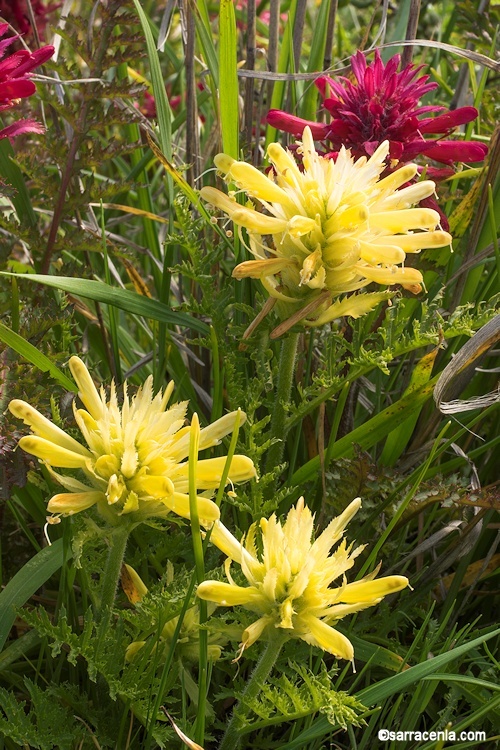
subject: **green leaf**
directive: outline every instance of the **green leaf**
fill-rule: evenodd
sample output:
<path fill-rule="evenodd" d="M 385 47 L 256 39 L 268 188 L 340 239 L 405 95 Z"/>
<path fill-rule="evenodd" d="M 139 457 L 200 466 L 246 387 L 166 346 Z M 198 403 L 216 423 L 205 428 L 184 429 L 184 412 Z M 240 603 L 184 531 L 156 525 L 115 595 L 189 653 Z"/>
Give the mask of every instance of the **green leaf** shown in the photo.
<path fill-rule="evenodd" d="M 0 649 L 2 648 L 8 636 L 16 616 L 15 612 L 16 608 L 23 606 L 28 600 L 63 564 L 71 555 L 70 550 L 64 550 L 62 540 L 58 540 L 51 545 L 41 550 L 30 560 L 23 567 L 5 587 L 0 594 Z"/>
<path fill-rule="evenodd" d="M 125 289 L 111 287 L 101 281 L 34 274 L 13 274 L 0 271 L 0 275 L 13 276 L 40 283 L 60 290 L 91 299 L 95 301 L 112 305 L 133 314 L 175 325 L 185 326 L 204 334 L 209 333 L 209 326 L 185 313 L 175 311 L 160 302 Z"/>
<path fill-rule="evenodd" d="M 53 378 L 59 382 L 67 391 L 78 392 L 78 387 L 52 363 L 50 359 L 22 337 L 0 322 L 0 340 L 38 368 L 43 372 L 49 372 Z"/>

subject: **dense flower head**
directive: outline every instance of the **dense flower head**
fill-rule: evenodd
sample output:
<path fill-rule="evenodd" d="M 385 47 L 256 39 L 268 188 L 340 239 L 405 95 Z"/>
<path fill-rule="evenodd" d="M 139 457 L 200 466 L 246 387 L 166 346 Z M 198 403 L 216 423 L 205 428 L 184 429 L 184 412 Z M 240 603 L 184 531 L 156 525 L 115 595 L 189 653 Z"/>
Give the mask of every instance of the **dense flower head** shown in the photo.
<path fill-rule="evenodd" d="M 104 388 L 97 390 L 85 365 L 78 357 L 71 357 L 69 364 L 85 409 L 73 405 L 75 419 L 86 444 L 80 443 L 22 400 L 13 400 L 9 405 L 10 411 L 32 428 L 33 435 L 22 437 L 19 444 L 22 449 L 43 461 L 53 478 L 68 491 L 51 497 L 47 508 L 52 514 L 71 515 L 96 505 L 101 514 L 116 524 L 122 516 L 130 514 L 132 519 L 140 521 L 150 516 L 163 516 L 171 511 L 189 519 L 189 462 L 185 460 L 189 454 L 190 427 L 185 425 L 187 402 L 178 403 L 166 408 L 174 387 L 173 382 L 162 392 L 153 395 L 152 378 L 148 378 L 133 397 L 129 397 L 126 382 L 123 388 L 123 402 L 120 408 L 113 382 L 108 402 Z M 198 490 L 213 490 L 219 486 L 226 461 L 225 456 L 197 461 L 196 484 Z M 200 431 L 199 450 L 212 447 L 233 430 L 239 412 L 232 412 Z M 244 455 L 235 455 L 231 461 L 228 481 L 235 483 L 253 478 L 256 474 L 253 462 Z M 198 510 L 201 521 L 209 524 L 219 517 L 218 507 L 208 497 L 198 496 Z M 54 467 L 77 470 L 83 473 L 86 483 L 72 475 L 63 475 L 54 471 Z"/>
<path fill-rule="evenodd" d="M 274 168 L 266 176 L 250 165 L 220 153 L 215 159 L 216 165 L 225 177 L 263 205 L 260 211 L 249 201 L 245 207 L 217 189 L 206 187 L 201 190 L 202 197 L 224 212 L 238 225 L 247 230 L 255 259 L 241 263 L 232 272 L 236 278 L 251 277 L 260 279 L 270 295 L 288 308 L 289 320 L 307 325 L 321 325 L 343 315 L 360 316 L 389 296 L 386 292 L 369 294 L 349 295 L 373 283 L 386 286 L 398 284 L 413 292 L 421 291 L 422 275 L 417 269 L 403 266 L 406 254 L 450 244 L 451 236 L 439 229 L 440 215 L 433 209 L 411 207 L 434 193 L 434 181 L 424 180 L 402 188 L 417 174 L 417 166 L 410 163 L 381 179 L 389 146 L 387 140 L 370 156 L 356 159 L 342 146 L 335 161 L 320 155 L 316 151 L 311 131 L 307 126 L 297 150 L 301 158 L 300 166 L 293 154 L 276 143 L 270 144 L 267 155 Z M 272 235 L 272 246 L 264 244 L 263 235 Z"/>
<path fill-rule="evenodd" d="M 418 76 L 423 66 L 408 65 L 398 72 L 401 57 L 397 54 L 384 64 L 377 49 L 374 61 L 368 65 L 363 52 L 358 52 L 350 59 L 355 81 L 340 76 L 336 79 L 326 76 L 319 77 L 315 82 L 324 100 L 324 106 L 333 119 L 325 124 L 311 122 L 278 110 L 270 110 L 266 120 L 273 126 L 299 137 L 308 125 L 317 141 L 326 141 L 335 154 L 343 146 L 350 148 L 355 156 L 372 155 L 383 141 L 389 141 L 389 159 L 395 162 L 407 162 L 422 154 L 440 163 L 483 161 L 487 151 L 486 146 L 479 143 L 445 139 L 456 127 L 471 122 L 479 115 L 473 106 L 460 107 L 452 111 L 444 111 L 444 107 L 431 105 L 421 106 L 419 102 L 424 95 L 437 87 L 437 83 L 428 83 L 429 75 Z M 438 112 L 437 116 L 428 116 Z M 433 135 L 439 138 L 428 138 Z"/>
<path fill-rule="evenodd" d="M 44 46 L 32 53 L 25 49 L 19 50 L 5 57 L 6 49 L 19 37 L 13 36 L 2 39 L 8 29 L 8 24 L 4 23 L 0 25 L 0 112 L 11 109 L 18 104 L 21 99 L 32 96 L 37 90 L 30 76 L 34 69 L 46 62 L 54 54 L 54 48 L 51 44 Z M 43 127 L 32 119 L 25 119 L 16 122 L 0 130 L 0 138 L 12 138 L 24 132 L 43 132 Z"/>
<path fill-rule="evenodd" d="M 299 638 L 340 658 L 352 660 L 354 655 L 351 641 L 332 626 L 347 615 L 378 604 L 387 594 L 399 591 L 408 585 L 407 577 L 400 576 L 376 577 L 378 570 L 353 583 L 347 583 L 345 574 L 353 565 L 363 546 L 354 549 L 342 539 L 346 526 L 362 504 L 358 497 L 314 540 L 314 517 L 301 498 L 290 511 L 283 526 L 274 514 L 268 519 L 261 519 L 259 525 L 261 533 L 261 554 L 257 550 L 257 524 L 251 526 L 242 544 L 218 520 L 212 529 L 211 541 L 227 555 L 225 570 L 229 583 L 209 580 L 198 585 L 197 594 L 200 598 L 225 606 L 241 605 L 260 617 L 243 631 L 241 649 L 249 647 L 261 636 L 270 635 L 275 628 L 283 629 L 290 638 Z M 249 586 L 238 586 L 231 576 L 230 567 L 231 561 L 238 562 Z"/>

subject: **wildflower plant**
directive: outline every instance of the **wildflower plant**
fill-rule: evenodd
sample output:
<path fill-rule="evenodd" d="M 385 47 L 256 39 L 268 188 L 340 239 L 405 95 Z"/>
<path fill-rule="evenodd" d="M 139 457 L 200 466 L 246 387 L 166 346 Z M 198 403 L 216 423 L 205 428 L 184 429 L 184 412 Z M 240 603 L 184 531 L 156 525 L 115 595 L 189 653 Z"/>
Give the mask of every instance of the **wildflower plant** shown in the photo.
<path fill-rule="evenodd" d="M 493 2 L 478 15 L 471 2 L 421 7 L 417 39 L 400 3 L 381 19 L 375 3 L 330 3 L 166 3 L 112 0 L 93 4 L 18 0 L 0 11 L 0 176 L 2 184 L 0 219 L 0 734 L 6 747 L 255 750 L 316 750 L 321 746 L 377 746 L 377 733 L 389 724 L 433 732 L 458 724 L 494 735 L 498 637 L 494 594 L 498 587 L 494 488 L 498 443 L 495 404 L 448 422 L 432 392 L 444 373 L 453 409 L 469 376 L 468 396 L 495 391 L 497 374 L 489 344 L 498 342 L 498 147 L 494 135 L 497 63 L 491 55 L 497 26 Z M 404 63 L 378 42 L 384 34 L 403 50 Z M 342 78 L 333 71 L 350 55 L 351 71 Z M 43 102 L 43 119 L 30 110 Z"/>
<path fill-rule="evenodd" d="M 95 506 L 105 519 L 115 525 L 128 517 L 135 523 L 153 516 L 166 516 L 170 511 L 186 518 L 190 517 L 188 463 L 190 427 L 184 426 L 187 407 L 185 402 L 166 408 L 174 388 L 173 382 L 153 397 L 151 376 L 133 397 L 129 399 L 126 382 L 121 409 L 118 403 L 115 384 L 112 382 L 109 402 L 103 387 L 97 391 L 87 367 L 79 357 L 71 357 L 69 365 L 79 389 L 79 397 L 86 409 L 79 409 L 73 404 L 75 420 L 87 445 L 82 445 L 24 401 L 16 399 L 9 404 L 10 411 L 32 428 L 33 435 L 22 437 L 19 443 L 21 448 L 41 460 L 55 480 L 70 492 L 55 494 L 48 502 L 48 512 L 59 515 L 72 515 Z M 221 457 L 197 461 L 196 490 L 213 490 L 219 487 L 226 459 Z M 233 412 L 200 431 L 199 449 L 203 450 L 216 445 L 233 429 L 236 417 L 244 421 L 246 415 Z M 228 480 L 235 483 L 256 477 L 255 467 L 248 457 L 237 455 L 232 457 Z M 199 518 L 208 525 L 219 517 L 218 507 L 209 499 L 201 496 L 197 498 Z M 80 470 L 90 484 L 86 484 L 73 476 L 57 473 L 53 467 Z"/>
<path fill-rule="evenodd" d="M 412 207 L 435 192 L 435 184 L 430 180 L 423 180 L 412 185 L 407 185 L 417 174 L 417 166 L 411 163 L 381 179 L 390 146 L 386 140 L 369 156 L 356 159 L 343 146 L 335 161 L 317 154 L 310 128 L 306 126 L 298 150 L 303 161 L 300 167 L 292 154 L 277 143 L 270 144 L 267 154 L 273 168 L 266 176 L 250 165 L 220 153 L 214 161 L 229 182 L 233 182 L 253 200 L 257 199 L 263 208 L 256 208 L 250 200 L 244 207 L 233 197 L 211 187 L 201 189 L 202 198 L 227 214 L 238 226 L 246 229 L 255 259 L 238 264 L 232 273 L 235 278 L 251 277 L 260 279 L 267 291 L 278 303 L 286 322 L 274 334 L 282 333 L 296 323 L 308 326 L 320 326 L 344 315 L 356 318 L 370 311 L 382 300 L 392 296 L 385 291 L 354 294 L 373 283 L 387 287 L 399 284 L 415 294 L 421 291 L 423 278 L 420 270 L 404 265 L 407 253 L 418 253 L 421 249 L 441 247 L 451 243 L 451 235 L 439 229 L 440 216 L 435 210 Z M 272 245 L 265 244 L 263 237 L 271 234 Z"/>
<path fill-rule="evenodd" d="M 250 527 L 243 543 L 239 543 L 221 523 L 217 522 L 212 530 L 211 541 L 228 555 L 225 570 L 229 583 L 206 580 L 198 586 L 197 593 L 199 597 L 223 606 L 241 605 L 261 616 L 243 631 L 241 646 L 241 653 L 260 638 L 271 640 L 277 628 L 289 638 L 299 638 L 340 658 L 353 661 L 354 650 L 349 640 L 331 625 L 348 615 L 378 604 L 384 596 L 398 591 L 408 586 L 408 578 L 397 575 L 376 579 L 376 571 L 355 582 L 347 583 L 345 574 L 365 547 L 349 548 L 343 538 L 346 526 L 362 505 L 359 498 L 351 502 L 342 513 L 331 521 L 317 539 L 313 539 L 314 517 L 302 497 L 289 512 L 283 526 L 274 514 L 270 519 L 261 519 L 259 525 L 262 536 L 262 553 L 258 554 L 257 524 Z M 249 584 L 243 587 L 236 584 L 230 573 L 231 561 L 237 562 Z M 337 586 L 331 585 L 340 578 Z"/>
<path fill-rule="evenodd" d="M 379 604 L 384 596 L 399 591 L 408 585 L 407 577 L 396 575 L 376 579 L 378 569 L 356 582 L 347 583 L 346 573 L 363 550 L 363 546 L 353 549 L 342 539 L 346 526 L 362 505 L 359 498 L 351 502 L 339 517 L 334 518 L 317 538 L 313 540 L 314 518 L 302 497 L 289 512 L 283 526 L 275 516 L 260 521 L 261 541 L 257 539 L 256 523 L 251 526 L 243 543 L 239 543 L 231 533 L 218 521 L 212 529 L 211 541 L 228 556 L 224 570 L 229 582 L 206 580 L 197 587 L 197 596 L 222 606 L 242 606 L 260 616 L 243 631 L 239 656 L 261 637 L 269 643 L 242 697 L 244 701 L 255 696 L 256 686 L 267 678 L 285 641 L 290 638 L 298 638 L 339 658 L 354 661 L 354 649 L 349 639 L 334 627 L 336 622 L 348 615 Z M 232 747 L 238 739 L 237 724 L 241 708 L 235 711 L 220 746 L 222 750 Z M 240 586 L 231 578 L 230 567 L 232 561 L 239 563 L 249 586 Z"/>

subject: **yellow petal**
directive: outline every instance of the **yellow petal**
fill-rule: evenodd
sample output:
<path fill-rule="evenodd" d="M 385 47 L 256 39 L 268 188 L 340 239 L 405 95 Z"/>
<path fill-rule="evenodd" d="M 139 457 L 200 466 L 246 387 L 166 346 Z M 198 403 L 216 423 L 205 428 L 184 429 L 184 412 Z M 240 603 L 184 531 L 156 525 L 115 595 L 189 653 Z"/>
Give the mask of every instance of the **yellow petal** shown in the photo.
<path fill-rule="evenodd" d="M 101 455 L 95 462 L 93 467 L 96 474 L 97 475 L 102 478 L 108 480 L 114 475 L 118 473 L 120 467 L 119 456 L 106 454 L 107 455 Z"/>
<path fill-rule="evenodd" d="M 417 174 L 418 168 L 416 164 L 408 164 L 396 170 L 378 182 L 377 187 L 380 191 L 391 191 L 395 190 L 404 184 L 408 182 Z"/>
<path fill-rule="evenodd" d="M 173 494 L 175 490 L 173 482 L 168 477 L 162 476 L 141 476 L 129 483 L 129 486 L 132 486 L 136 489 L 156 499 L 162 499 Z"/>
<path fill-rule="evenodd" d="M 377 268 L 369 266 L 361 266 L 359 263 L 355 268 L 367 278 L 380 284 L 385 284 L 389 285 L 398 284 L 420 284 L 423 280 L 421 272 L 413 268 L 401 268 L 394 266 L 386 268 Z"/>
<path fill-rule="evenodd" d="M 222 606 L 228 606 L 243 605 L 253 603 L 257 600 L 261 600 L 262 596 L 256 588 L 252 587 L 242 587 L 227 583 L 218 581 L 209 580 L 201 583 L 197 589 L 197 596 L 205 600 L 214 602 Z"/>
<path fill-rule="evenodd" d="M 394 575 L 380 578 L 367 582 L 354 582 L 346 586 L 338 600 L 345 603 L 350 603 L 367 602 L 401 590 L 409 584 L 407 577 Z"/>
<path fill-rule="evenodd" d="M 214 422 L 201 430 L 200 435 L 200 440 L 199 449 L 200 451 L 213 446 L 220 444 L 221 439 L 232 432 L 236 423 L 238 417 L 240 428 L 246 421 L 246 413 L 239 409 L 238 410 L 225 414 Z"/>
<path fill-rule="evenodd" d="M 232 274 L 233 278 L 240 279 L 248 277 L 251 278 L 261 278 L 262 275 L 275 275 L 288 266 L 294 265 L 293 260 L 286 258 L 271 258 L 262 260 L 252 260 L 243 262 L 234 268 Z"/>
<path fill-rule="evenodd" d="M 19 399 L 15 399 L 9 403 L 9 409 L 14 416 L 23 420 L 25 424 L 30 426 L 37 436 L 44 438 L 61 447 L 84 456 L 91 457 L 91 453 L 83 446 L 41 414 L 29 404 Z"/>
<path fill-rule="evenodd" d="M 23 436 L 19 442 L 19 446 L 25 451 L 54 466 L 64 468 L 84 468 L 88 458 L 58 445 L 44 438 L 35 436 Z"/>
<path fill-rule="evenodd" d="M 200 431 L 199 441 L 199 451 L 221 444 L 221 439 L 233 431 L 238 413 L 240 426 L 246 422 L 246 414 L 240 409 L 223 416 Z M 190 426 L 177 433 L 175 445 L 169 452 L 169 457 L 176 462 L 180 462 L 187 457 L 189 453 Z"/>
<path fill-rule="evenodd" d="M 218 189 L 210 187 L 203 187 L 200 191 L 201 198 L 210 204 L 231 216 L 233 212 L 238 206 L 237 202 Z"/>
<path fill-rule="evenodd" d="M 300 637 L 308 643 L 319 647 L 337 657 L 352 661 L 354 654 L 353 646 L 346 636 L 345 636 L 321 620 L 311 615 L 305 615 L 300 617 L 300 624 L 306 628 L 306 632 Z"/>
<path fill-rule="evenodd" d="M 410 234 L 385 236 L 374 238 L 370 240 L 370 245 L 386 245 L 384 244 L 396 245 L 402 249 L 405 253 L 413 252 L 417 252 L 424 248 L 441 247 L 452 244 L 452 236 L 447 232 L 440 230 L 435 231 L 421 232 Z"/>
<path fill-rule="evenodd" d="M 102 401 L 86 366 L 80 358 L 74 356 L 69 359 L 69 366 L 74 379 L 79 388 L 79 396 L 82 402 L 90 413 L 96 419 L 100 419 L 104 414 L 105 407 Z"/>
<path fill-rule="evenodd" d="M 219 487 L 222 478 L 222 474 L 227 460 L 226 456 L 198 461 L 196 469 L 196 485 L 198 489 L 215 489 Z M 234 483 L 242 482 L 256 477 L 256 470 L 252 460 L 246 456 L 240 455 L 235 455 L 232 459 L 229 470 L 228 481 L 230 480 Z M 188 479 L 188 461 L 177 467 L 170 475 L 176 487 L 187 488 L 185 483 Z M 184 484 L 181 480 L 185 480 Z"/>
<path fill-rule="evenodd" d="M 80 512 L 89 508 L 98 502 L 106 500 L 104 493 L 97 491 L 91 491 L 79 493 L 63 493 L 54 495 L 49 501 L 47 507 L 49 512 L 67 515 L 71 515 Z"/>
<path fill-rule="evenodd" d="M 211 528 L 210 541 L 222 551 L 228 558 L 226 565 L 230 565 L 230 561 L 233 560 L 241 565 L 243 573 L 249 582 L 253 583 L 262 571 L 263 566 L 250 551 L 243 546 L 228 530 L 220 521 L 216 521 Z M 228 566 L 226 569 L 226 576 L 230 577 Z"/>
<path fill-rule="evenodd" d="M 440 217 L 438 213 L 432 209 L 424 208 L 409 208 L 409 209 L 372 213 L 370 215 L 370 227 L 383 229 L 392 233 L 403 233 L 410 230 L 417 229 L 429 229 L 434 230 L 440 221 Z"/>
<path fill-rule="evenodd" d="M 190 513 L 189 496 L 180 492 L 176 492 L 171 495 L 161 499 L 165 506 L 178 515 L 185 518 L 190 518 Z M 198 513 L 200 521 L 203 525 L 208 526 L 214 521 L 218 520 L 220 516 L 220 511 L 216 504 L 208 498 L 198 496 L 197 501 Z"/>
<path fill-rule="evenodd" d="M 430 180 L 424 180 L 411 185 L 404 188 L 383 199 L 380 205 L 385 211 L 389 210 L 404 209 L 416 204 L 422 200 L 432 195 L 435 191 L 435 183 Z"/>
<path fill-rule="evenodd" d="M 406 256 L 404 251 L 399 247 L 391 244 L 391 238 L 388 236 L 386 245 L 378 244 L 373 244 L 370 242 L 359 242 L 360 258 L 371 265 L 386 264 L 399 264 L 404 262 Z"/>
<path fill-rule="evenodd" d="M 268 145 L 267 154 L 268 158 L 278 171 L 278 181 L 282 181 L 289 185 L 294 186 L 297 180 L 302 178 L 296 162 L 290 153 L 284 150 L 280 144 L 276 143 L 272 143 Z"/>
<path fill-rule="evenodd" d="M 252 196 L 261 200 L 269 202 L 276 202 L 289 207 L 293 207 L 293 203 L 284 190 L 274 183 L 271 179 L 251 165 L 244 162 L 233 162 L 228 172 L 228 177 L 234 180 L 237 184 Z"/>
<path fill-rule="evenodd" d="M 247 648 L 255 642 L 274 621 L 273 617 L 269 615 L 265 615 L 244 629 L 242 636 L 242 644 L 243 648 Z"/>
<path fill-rule="evenodd" d="M 262 235 L 267 234 L 275 234 L 287 230 L 287 220 L 265 215 L 255 210 L 240 206 L 232 212 L 231 217 L 235 223 L 243 227 L 252 232 L 256 232 Z"/>
<path fill-rule="evenodd" d="M 357 205 L 355 206 L 351 206 L 341 213 L 335 214 L 332 220 L 335 219 L 336 230 L 341 229 L 349 228 L 353 226 L 358 226 L 367 222 L 369 218 L 369 211 L 365 205 Z"/>
<path fill-rule="evenodd" d="M 318 225 L 315 219 L 306 216 L 296 215 L 285 226 L 292 237 L 301 237 L 316 229 Z M 284 230 L 276 230 L 280 232 Z"/>
<path fill-rule="evenodd" d="M 125 655 L 125 662 L 129 662 L 133 660 L 138 652 L 143 648 L 147 641 L 136 641 L 131 643 L 130 643 L 126 650 Z"/>
<path fill-rule="evenodd" d="M 218 170 L 226 175 L 232 167 L 232 165 L 236 163 L 235 159 L 230 156 L 223 153 L 218 153 L 214 158 L 214 162 Z"/>

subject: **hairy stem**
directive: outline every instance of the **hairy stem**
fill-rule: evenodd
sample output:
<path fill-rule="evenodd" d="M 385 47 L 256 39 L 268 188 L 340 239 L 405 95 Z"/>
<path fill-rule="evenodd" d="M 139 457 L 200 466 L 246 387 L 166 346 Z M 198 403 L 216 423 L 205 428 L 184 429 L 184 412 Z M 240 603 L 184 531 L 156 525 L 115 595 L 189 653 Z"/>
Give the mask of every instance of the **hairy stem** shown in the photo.
<path fill-rule="evenodd" d="M 239 724 L 246 714 L 245 704 L 257 697 L 263 685 L 268 677 L 280 653 L 281 649 L 287 638 L 285 632 L 274 632 L 266 646 L 241 696 L 241 698 L 233 713 L 218 750 L 237 750 L 240 744 L 240 737 Z"/>

